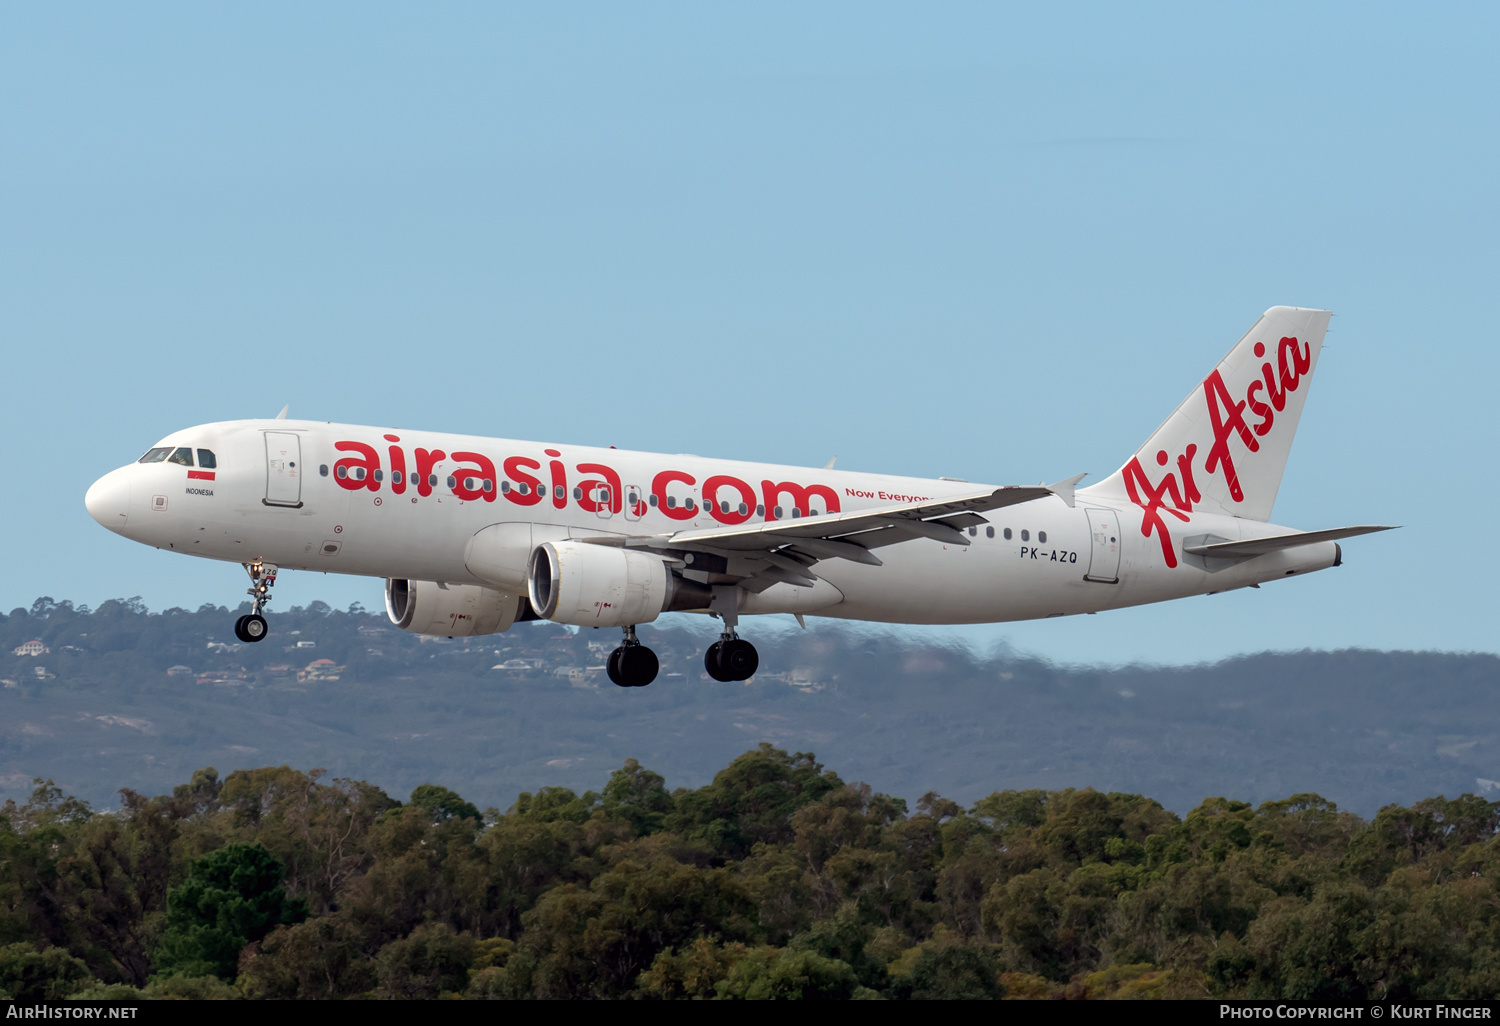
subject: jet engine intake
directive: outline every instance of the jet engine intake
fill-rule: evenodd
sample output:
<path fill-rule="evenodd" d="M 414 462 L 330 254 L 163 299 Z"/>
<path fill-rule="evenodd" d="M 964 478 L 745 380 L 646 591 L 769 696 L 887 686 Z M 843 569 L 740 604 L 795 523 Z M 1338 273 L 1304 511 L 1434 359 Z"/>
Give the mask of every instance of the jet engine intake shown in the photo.
<path fill-rule="evenodd" d="M 581 542 L 558 541 L 541 544 L 532 553 L 528 569 L 528 592 L 532 606 L 541 618 L 578 626 L 631 626 L 652 621 L 664 611 L 707 608 L 712 600 L 711 589 L 670 572 L 662 558 L 647 552 Z"/>
<path fill-rule="evenodd" d="M 421 634 L 462 637 L 505 632 L 516 621 L 536 618 L 527 606 L 525 597 L 475 585 L 449 584 L 401 579 L 388 579 L 385 594 L 387 614 L 392 623 L 404 630 Z"/>

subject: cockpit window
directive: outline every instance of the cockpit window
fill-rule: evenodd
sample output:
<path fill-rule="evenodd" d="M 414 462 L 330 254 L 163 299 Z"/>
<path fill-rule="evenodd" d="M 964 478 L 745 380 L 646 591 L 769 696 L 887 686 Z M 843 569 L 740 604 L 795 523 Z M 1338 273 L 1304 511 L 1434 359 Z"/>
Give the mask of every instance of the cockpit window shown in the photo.
<path fill-rule="evenodd" d="M 184 466 L 190 467 L 194 466 L 191 448 L 186 447 L 181 447 L 174 450 L 167 462 Z"/>
<path fill-rule="evenodd" d="M 216 458 L 214 453 L 210 450 L 200 448 L 197 450 L 198 466 L 204 469 L 216 469 Z"/>
<path fill-rule="evenodd" d="M 145 455 L 140 458 L 139 463 L 157 463 L 166 460 L 173 450 L 169 447 L 157 447 L 149 450 Z"/>

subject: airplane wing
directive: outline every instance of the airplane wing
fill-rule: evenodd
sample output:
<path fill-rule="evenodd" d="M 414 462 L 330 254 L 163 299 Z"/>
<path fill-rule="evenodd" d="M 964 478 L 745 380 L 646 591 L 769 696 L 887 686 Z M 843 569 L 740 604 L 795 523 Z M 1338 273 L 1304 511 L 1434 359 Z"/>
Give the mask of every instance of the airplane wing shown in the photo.
<path fill-rule="evenodd" d="M 1241 541 L 1185 546 L 1183 551 L 1195 555 L 1220 558 L 1247 558 L 1302 545 L 1335 540 L 1394 529 L 1389 526 L 1355 526 L 1312 532 L 1302 532 Z"/>
<path fill-rule="evenodd" d="M 728 574 L 748 578 L 744 583 L 752 592 L 781 582 L 807 587 L 814 585 L 816 576 L 809 568 L 819 560 L 839 558 L 875 566 L 883 565 L 871 549 L 922 537 L 965 547 L 973 542 L 962 529 L 987 523 L 980 513 L 1056 495 L 1072 506 L 1073 488 L 1084 474 L 1050 486 L 1011 486 L 940 499 L 742 526 L 687 530 L 668 535 L 632 537 L 625 544 L 653 549 L 703 551 L 741 558 L 724 567 Z"/>

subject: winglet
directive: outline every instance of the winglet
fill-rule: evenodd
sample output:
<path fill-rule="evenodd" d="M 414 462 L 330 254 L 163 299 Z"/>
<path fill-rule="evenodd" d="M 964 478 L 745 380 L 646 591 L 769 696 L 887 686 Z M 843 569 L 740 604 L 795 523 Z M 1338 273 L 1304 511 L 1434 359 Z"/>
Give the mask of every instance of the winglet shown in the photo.
<path fill-rule="evenodd" d="M 836 453 L 827 463 L 823 469 L 828 470 L 833 469 L 835 464 L 838 457 Z"/>
<path fill-rule="evenodd" d="M 289 410 L 289 403 L 284 406 L 274 419 L 279 420 L 286 420 Z"/>
<path fill-rule="evenodd" d="M 1079 481 L 1087 476 L 1087 472 L 1083 472 L 1051 485 L 1045 485 L 1051 492 L 1061 498 L 1069 508 L 1073 508 L 1075 488 Z"/>

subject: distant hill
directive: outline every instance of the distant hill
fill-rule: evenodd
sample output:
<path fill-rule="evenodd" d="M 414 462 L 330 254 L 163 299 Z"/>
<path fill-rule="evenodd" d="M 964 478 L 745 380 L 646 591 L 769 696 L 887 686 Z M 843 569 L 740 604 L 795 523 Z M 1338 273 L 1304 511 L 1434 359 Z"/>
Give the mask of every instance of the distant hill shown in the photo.
<path fill-rule="evenodd" d="M 448 641 L 403 634 L 381 616 L 314 605 L 273 613 L 271 637 L 257 646 L 233 640 L 233 613 L 221 607 L 148 613 L 136 600 L 110 601 L 93 611 L 43 599 L 0 620 L 0 800 L 28 796 L 33 776 L 53 778 L 63 790 L 108 809 L 119 786 L 159 794 L 208 764 L 221 770 L 281 764 L 369 781 L 397 795 L 429 780 L 454 789 L 481 806 L 509 807 L 518 792 L 548 785 L 595 788 L 630 756 L 665 776 L 668 787 L 703 785 L 734 756 L 761 741 L 816 754 L 846 777 L 911 800 L 930 790 L 966 804 L 1000 788 L 1086 788 L 1147 794 L 1181 814 L 1215 794 L 1257 803 L 1313 791 L 1367 818 L 1383 805 L 1472 791 L 1500 798 L 1500 659 L 1493 655 L 1364 651 L 1268 653 L 1192 667 L 1069 668 L 1012 656 L 992 657 L 824 623 L 762 640 L 762 674 L 746 684 L 719 684 L 702 674 L 702 650 L 713 632 L 643 627 L 641 637 L 661 655 L 663 677 L 646 689 L 618 690 L 601 670 L 619 632 L 523 623 L 504 635 Z"/>

